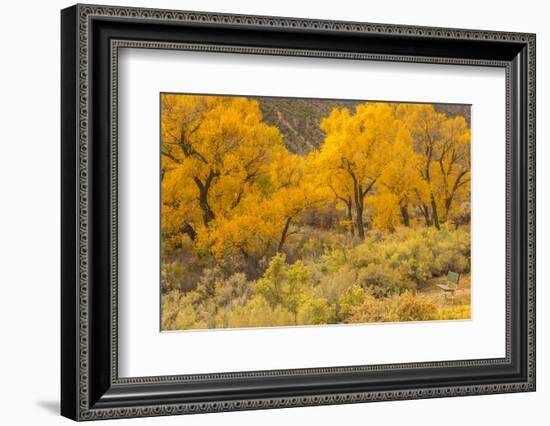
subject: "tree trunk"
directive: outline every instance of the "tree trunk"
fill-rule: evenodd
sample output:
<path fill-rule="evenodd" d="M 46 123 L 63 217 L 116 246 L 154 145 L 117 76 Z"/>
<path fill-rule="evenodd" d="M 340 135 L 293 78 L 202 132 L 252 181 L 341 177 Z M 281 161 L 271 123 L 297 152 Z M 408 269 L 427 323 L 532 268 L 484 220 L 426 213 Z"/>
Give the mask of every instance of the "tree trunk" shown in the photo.
<path fill-rule="evenodd" d="M 402 219 L 404 226 L 409 227 L 410 227 L 410 219 L 407 205 L 401 205 L 400 207 L 402 218 Z"/>
<path fill-rule="evenodd" d="M 445 220 L 447 220 L 449 216 L 451 205 L 454 199 L 454 197 L 459 187 L 463 185 L 464 183 L 461 179 L 466 175 L 467 171 L 465 168 L 458 176 L 456 179 L 450 192 L 445 199 Z"/>
<path fill-rule="evenodd" d="M 214 213 L 209 205 L 208 196 L 210 188 L 215 178 L 219 177 L 219 172 L 211 170 L 209 174 L 204 183 L 197 177 L 193 178 L 199 190 L 199 204 L 203 213 L 203 221 L 205 226 L 207 226 L 209 222 L 213 220 L 215 217 Z"/>
<path fill-rule="evenodd" d="M 447 218 L 448 220 L 451 205 L 452 203 L 452 196 L 450 196 L 445 199 L 445 218 Z"/>
<path fill-rule="evenodd" d="M 285 223 L 281 237 L 278 247 L 277 252 L 281 253 L 285 243 L 288 233 L 288 232 L 292 219 L 291 217 L 288 217 Z"/>
<path fill-rule="evenodd" d="M 197 232 L 195 230 L 189 223 L 185 223 L 182 229 L 185 234 L 187 234 L 192 241 L 195 241 L 197 236 Z"/>
<path fill-rule="evenodd" d="M 352 204 L 351 200 L 349 203 L 346 203 L 347 207 L 347 218 L 350 225 L 350 233 L 351 237 L 354 237 L 355 233 L 355 230 L 353 224 Z"/>
<path fill-rule="evenodd" d="M 363 214 L 364 204 L 363 206 L 364 198 L 360 187 L 355 176 L 356 175 L 351 174 L 354 184 L 354 196 L 353 196 L 355 204 L 356 214 L 356 220 L 357 232 L 360 239 L 363 240 L 365 239 L 364 227 L 363 218 Z"/>
<path fill-rule="evenodd" d="M 439 216 L 438 218 L 437 208 L 434 196 L 433 197 L 433 193 L 431 196 L 431 201 L 432 213 L 433 223 L 435 227 L 439 230 L 440 229 Z"/>
<path fill-rule="evenodd" d="M 425 225 L 428 227 L 431 226 L 431 220 L 428 206 L 423 203 L 420 206 L 420 208 L 421 212 L 424 217 L 425 221 Z"/>
<path fill-rule="evenodd" d="M 359 203 L 356 203 L 356 223 L 358 235 L 361 240 L 365 239 L 364 225 L 363 218 L 363 207 L 362 203 L 357 202 Z"/>
<path fill-rule="evenodd" d="M 205 226 L 207 226 L 215 217 L 215 216 L 213 212 L 209 206 L 207 201 L 206 200 L 206 194 L 203 198 L 203 194 L 201 192 L 199 201 L 201 208 L 203 211 L 203 221 Z"/>

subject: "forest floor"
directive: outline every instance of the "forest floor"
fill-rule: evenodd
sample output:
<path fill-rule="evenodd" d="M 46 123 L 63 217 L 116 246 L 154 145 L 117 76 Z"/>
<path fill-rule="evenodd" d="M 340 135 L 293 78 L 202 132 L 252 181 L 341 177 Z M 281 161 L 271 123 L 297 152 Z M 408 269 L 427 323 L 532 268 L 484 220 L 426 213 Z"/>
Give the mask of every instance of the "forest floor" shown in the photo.
<path fill-rule="evenodd" d="M 445 292 L 436 286 L 438 284 L 443 284 L 450 285 L 445 276 L 436 277 L 429 280 L 426 286 L 419 291 L 422 295 L 430 298 L 432 301 L 440 311 L 447 310 L 465 309 L 470 308 L 471 300 L 471 278 L 470 274 L 461 274 L 458 286 L 453 298 L 449 293 L 445 298 Z"/>

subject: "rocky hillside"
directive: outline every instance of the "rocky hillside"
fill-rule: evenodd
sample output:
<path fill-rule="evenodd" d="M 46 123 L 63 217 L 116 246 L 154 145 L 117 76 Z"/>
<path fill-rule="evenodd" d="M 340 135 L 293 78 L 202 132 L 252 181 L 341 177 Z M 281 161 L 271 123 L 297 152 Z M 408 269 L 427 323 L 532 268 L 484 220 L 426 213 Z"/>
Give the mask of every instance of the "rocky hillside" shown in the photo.
<path fill-rule="evenodd" d="M 264 117 L 264 121 L 279 128 L 284 138 L 284 143 L 291 152 L 304 154 L 314 149 L 318 149 L 324 140 L 324 135 L 319 126 L 322 119 L 330 114 L 333 108 L 346 108 L 353 110 L 357 104 L 363 101 L 349 101 L 291 98 L 265 98 L 257 98 Z M 435 108 L 449 115 L 463 114 L 469 122 L 470 119 L 470 107 L 466 105 L 439 104 Z"/>
<path fill-rule="evenodd" d="M 359 102 L 347 101 L 340 101 L 309 99 L 274 98 L 262 98 L 258 100 L 264 117 L 264 121 L 279 128 L 284 138 L 284 142 L 288 149 L 295 153 L 303 154 L 315 149 L 319 148 L 323 141 L 325 136 L 320 127 L 320 123 L 323 118 L 328 116 L 334 108 L 348 108 L 352 111 Z"/>

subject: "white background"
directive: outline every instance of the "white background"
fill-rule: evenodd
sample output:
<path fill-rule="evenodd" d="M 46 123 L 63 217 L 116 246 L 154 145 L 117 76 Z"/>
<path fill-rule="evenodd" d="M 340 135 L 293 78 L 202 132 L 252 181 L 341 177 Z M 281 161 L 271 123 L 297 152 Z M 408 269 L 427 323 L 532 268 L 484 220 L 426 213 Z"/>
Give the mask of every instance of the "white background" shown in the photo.
<path fill-rule="evenodd" d="M 48 2 L 28 1 L 3 3 L 3 21 L 0 27 L 3 52 L 0 83 L 1 124 L 0 129 L 0 188 L 2 199 L 0 214 L 0 320 L 2 335 L 0 355 L 0 382 L 1 420 L 3 424 L 69 424 L 68 420 L 58 417 L 59 371 L 59 30 L 59 10 L 70 2 L 53 0 Z M 141 6 L 204 10 L 393 23 L 536 32 L 537 40 L 538 174 L 538 309 L 538 391 L 534 393 L 413 401 L 217 414 L 180 417 L 108 421 L 102 424 L 272 425 L 309 423 L 323 425 L 368 423 L 394 425 L 471 425 L 489 421 L 497 425 L 547 424 L 550 395 L 550 360 L 548 346 L 550 331 L 550 294 L 546 287 L 550 275 L 550 228 L 545 218 L 550 216 L 550 172 L 544 165 L 550 161 L 550 152 L 547 144 L 550 128 L 547 120 L 550 110 L 547 78 L 550 74 L 550 36 L 544 2 L 535 0 L 485 2 L 465 0 L 444 5 L 439 1 L 358 2 L 353 0 L 311 1 L 280 0 L 276 2 L 262 2 L 247 0 L 131 1 L 122 3 Z M 119 3 L 105 0 L 108 5 Z"/>
<path fill-rule="evenodd" d="M 119 56 L 119 289 L 119 374 L 124 377 L 317 367 L 444 360 L 497 358 L 505 356 L 505 105 L 505 74 L 502 68 L 472 67 L 422 64 L 380 63 L 310 58 L 230 55 L 217 53 L 123 49 Z M 465 321 L 440 321 L 392 324 L 368 324 L 170 332 L 159 333 L 159 187 L 158 183 L 159 129 L 159 92 L 169 92 L 309 97 L 472 104 L 472 319 Z M 228 348 L 220 358 L 217 347 Z"/>

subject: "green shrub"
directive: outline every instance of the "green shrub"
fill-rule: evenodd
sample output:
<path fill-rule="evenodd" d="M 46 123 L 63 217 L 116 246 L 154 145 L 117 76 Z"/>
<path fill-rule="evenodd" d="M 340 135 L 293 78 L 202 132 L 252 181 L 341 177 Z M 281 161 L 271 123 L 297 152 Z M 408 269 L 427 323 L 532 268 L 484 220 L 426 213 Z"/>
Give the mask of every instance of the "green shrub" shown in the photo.
<path fill-rule="evenodd" d="M 286 274 L 285 255 L 278 253 L 272 259 L 263 277 L 257 281 L 254 289 L 255 293 L 262 296 L 272 309 L 279 305 L 282 305 L 283 301 L 283 286 L 286 280 Z"/>
<path fill-rule="evenodd" d="M 340 320 L 344 320 L 351 316 L 354 312 L 354 309 L 364 303 L 365 299 L 370 295 L 365 289 L 358 285 L 353 285 L 340 297 L 339 302 L 339 310 L 338 314 Z"/>
<path fill-rule="evenodd" d="M 434 261 L 432 253 L 426 246 L 425 242 L 420 235 L 419 237 L 409 239 L 399 244 L 392 243 L 392 252 L 389 258 L 389 265 L 394 268 L 398 269 L 405 277 L 415 282 L 419 285 L 424 285 L 432 275 L 430 269 Z"/>
<path fill-rule="evenodd" d="M 445 275 L 450 270 L 466 274 L 470 269 L 470 233 L 467 227 L 452 229 L 447 225 L 443 225 L 440 231 L 432 227 L 417 229 L 401 227 L 391 234 L 383 234 L 378 231 L 370 232 L 364 243 L 354 248 L 351 257 L 351 261 L 356 268 L 362 269 L 374 264 L 397 271 L 404 279 L 412 281 L 419 286 L 424 286 L 431 277 Z"/>
<path fill-rule="evenodd" d="M 294 315 L 281 306 L 271 307 L 264 297 L 254 297 L 245 306 L 236 308 L 231 312 L 228 323 L 228 327 L 234 328 L 243 327 L 265 327 L 282 326 L 295 325 L 295 320 Z"/>
<path fill-rule="evenodd" d="M 341 312 L 343 320 L 348 323 L 369 323 L 374 322 L 393 321 L 389 317 L 390 312 L 388 312 L 386 299 L 378 299 L 368 292 L 362 289 L 359 292 L 358 288 L 353 288 L 353 294 L 350 298 L 345 297 L 342 299 Z"/>
<path fill-rule="evenodd" d="M 178 315 L 180 308 L 180 301 L 182 294 L 177 290 L 173 290 L 162 295 L 161 314 L 161 330 L 173 330 L 177 329 L 176 324 L 176 319 Z"/>
<path fill-rule="evenodd" d="M 161 326 L 162 330 L 182 330 L 192 328 L 205 328 L 209 325 L 202 320 L 194 306 L 192 297 L 196 292 L 189 292 L 186 296 L 177 290 L 173 290 L 168 293 L 163 295 L 162 299 L 161 314 Z"/>
<path fill-rule="evenodd" d="M 352 306 L 352 315 L 345 321 L 350 323 L 389 322 L 418 321 L 432 320 L 437 319 L 438 311 L 431 299 L 421 295 L 414 295 L 409 292 L 383 299 L 379 299 L 367 292 L 361 304 Z"/>
<path fill-rule="evenodd" d="M 460 273 L 465 273 L 470 272 L 470 264 L 471 254 L 470 249 L 471 245 L 470 236 L 470 232 L 463 227 L 453 231 L 441 232 L 442 237 L 439 241 L 436 253 L 436 264 L 439 268 L 439 271 L 434 271 L 434 274 L 443 275 L 451 270 Z"/>
<path fill-rule="evenodd" d="M 205 268 L 202 274 L 199 279 L 197 284 L 196 291 L 198 294 L 199 300 L 204 300 L 209 299 L 215 296 L 216 290 L 216 282 L 224 280 L 224 275 L 219 267 L 215 267 L 211 268 Z"/>
<path fill-rule="evenodd" d="M 181 303 L 179 306 L 179 310 L 175 322 L 175 329 L 180 330 L 195 328 L 208 328 L 213 324 L 209 324 L 200 320 L 194 308 L 191 304 L 187 303 Z"/>
<path fill-rule="evenodd" d="M 185 272 L 184 266 L 178 262 L 174 262 L 170 263 L 165 263 L 161 264 L 161 281 L 162 291 L 166 293 L 174 290 L 178 290 L 185 291 L 193 289 L 191 288 L 185 288 L 184 284 Z"/>
<path fill-rule="evenodd" d="M 219 280 L 215 282 L 215 297 L 218 307 L 244 306 L 252 294 L 252 284 L 248 281 L 243 273 L 236 273 L 225 280 Z"/>
<path fill-rule="evenodd" d="M 314 288 L 315 294 L 319 297 L 325 298 L 331 304 L 338 302 L 339 298 L 349 289 L 356 284 L 358 275 L 356 269 L 352 269 L 350 266 L 342 266 L 340 269 L 330 274 L 323 274 L 320 278 L 320 280 Z"/>
<path fill-rule="evenodd" d="M 417 321 L 434 320 L 437 316 L 437 309 L 432 300 L 425 296 L 419 294 L 415 295 L 409 292 L 407 292 L 395 298 L 396 306 L 395 310 L 399 321 Z"/>
<path fill-rule="evenodd" d="M 396 294 L 400 294 L 407 290 L 411 291 L 416 289 L 416 284 L 397 270 L 390 267 L 388 265 L 371 263 L 365 268 L 360 269 L 359 272 L 357 281 L 361 286 L 370 288 L 374 296 L 379 298 L 386 297 Z"/>
<path fill-rule="evenodd" d="M 300 305 L 297 314 L 297 324 L 312 325 L 327 324 L 335 322 L 335 313 L 334 306 L 330 306 L 327 302 L 327 300 L 322 298 L 305 298 Z"/>
<path fill-rule="evenodd" d="M 422 295 L 423 287 L 432 286 L 434 277 L 444 277 L 450 270 L 463 274 L 461 285 L 469 287 L 470 255 L 470 232 L 467 226 L 456 228 L 443 224 L 440 230 L 433 228 L 398 228 L 392 233 L 369 231 L 362 243 L 348 235 L 337 235 L 324 230 L 303 226 L 284 249 L 294 254 L 266 254 L 264 262 L 257 259 L 256 279 L 239 265 L 224 263 L 214 266 L 210 258 L 201 258 L 202 266 L 182 264 L 179 257 L 162 265 L 161 274 L 162 290 L 162 329 L 276 326 L 340 323 L 346 322 L 413 321 L 436 319 L 462 319 L 470 317 L 469 294 L 457 295 L 453 302 L 441 302 L 435 297 L 439 311 L 432 300 Z"/>

